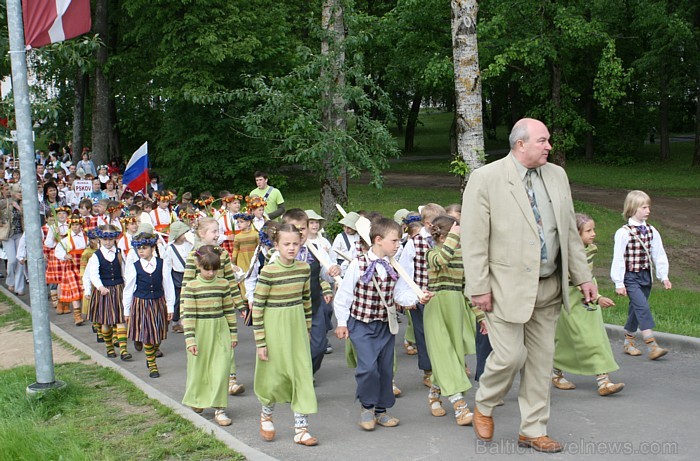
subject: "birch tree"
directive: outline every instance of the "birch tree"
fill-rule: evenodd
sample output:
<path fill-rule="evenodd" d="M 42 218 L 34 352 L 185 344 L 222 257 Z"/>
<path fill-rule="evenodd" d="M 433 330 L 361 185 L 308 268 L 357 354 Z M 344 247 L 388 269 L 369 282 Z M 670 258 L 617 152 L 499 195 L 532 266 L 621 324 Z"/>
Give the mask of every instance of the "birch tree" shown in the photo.
<path fill-rule="evenodd" d="M 452 14 L 452 32 L 456 111 L 457 158 L 453 165 L 458 165 L 458 172 L 463 173 L 462 190 L 468 180 L 470 173 L 485 163 L 482 112 L 481 77 L 479 67 L 477 33 L 476 29 L 478 8 L 477 0 L 451 0 Z"/>

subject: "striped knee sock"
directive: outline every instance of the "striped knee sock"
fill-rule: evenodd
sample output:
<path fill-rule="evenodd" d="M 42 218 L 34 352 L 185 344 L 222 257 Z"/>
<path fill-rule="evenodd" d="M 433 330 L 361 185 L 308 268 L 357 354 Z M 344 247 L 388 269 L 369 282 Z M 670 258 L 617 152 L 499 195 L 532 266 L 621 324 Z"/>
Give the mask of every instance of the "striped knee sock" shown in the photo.
<path fill-rule="evenodd" d="M 148 344 L 144 344 L 143 346 L 146 357 L 147 365 L 150 370 L 157 370 L 156 359 L 155 353 L 156 349 L 154 345 Z"/>
<path fill-rule="evenodd" d="M 113 331 L 111 327 L 102 325 L 101 328 L 102 336 L 105 342 L 107 353 L 114 353 L 115 349 L 113 343 Z"/>
<path fill-rule="evenodd" d="M 125 325 L 118 325 L 116 328 L 116 332 L 118 340 L 121 354 L 127 353 L 127 330 Z"/>
<path fill-rule="evenodd" d="M 93 323 L 93 327 L 97 336 L 98 340 L 100 339 L 104 339 L 102 331 L 102 325 L 98 323 Z"/>

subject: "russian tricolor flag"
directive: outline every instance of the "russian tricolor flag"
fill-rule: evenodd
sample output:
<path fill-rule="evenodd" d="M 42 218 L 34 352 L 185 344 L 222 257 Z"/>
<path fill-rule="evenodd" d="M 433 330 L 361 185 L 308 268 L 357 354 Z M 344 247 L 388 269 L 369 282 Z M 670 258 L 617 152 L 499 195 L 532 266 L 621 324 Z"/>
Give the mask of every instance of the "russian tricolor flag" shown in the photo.
<path fill-rule="evenodd" d="M 144 193 L 149 182 L 148 167 L 148 152 L 147 141 L 131 156 L 123 176 L 123 184 L 133 192 L 144 191 Z"/>

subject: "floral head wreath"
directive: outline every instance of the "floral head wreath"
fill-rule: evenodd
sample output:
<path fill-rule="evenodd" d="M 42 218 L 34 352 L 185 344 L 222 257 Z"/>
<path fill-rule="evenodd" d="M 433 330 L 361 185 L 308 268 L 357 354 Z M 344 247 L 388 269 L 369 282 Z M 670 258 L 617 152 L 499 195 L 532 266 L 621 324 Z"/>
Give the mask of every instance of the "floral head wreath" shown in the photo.
<path fill-rule="evenodd" d="M 163 193 L 154 192 L 154 198 L 158 201 L 168 201 L 168 202 L 172 201 L 175 197 L 171 192 L 167 192 Z"/>
<path fill-rule="evenodd" d="M 112 212 L 118 211 L 122 209 L 122 205 L 120 204 L 117 205 L 112 207 L 106 208 L 106 212 L 109 214 L 114 213 Z"/>
<path fill-rule="evenodd" d="M 226 203 L 230 203 L 237 200 L 239 201 L 243 200 L 243 196 L 242 195 L 234 194 L 229 195 L 229 196 L 222 198 L 222 202 Z"/>
<path fill-rule="evenodd" d="M 422 220 L 421 216 L 417 215 L 412 215 L 414 216 L 409 216 L 405 218 L 402 219 L 403 223 L 406 225 L 408 225 L 414 222 L 419 222 Z"/>
<path fill-rule="evenodd" d="M 110 240 L 111 239 L 116 239 L 121 235 L 121 231 L 106 231 L 99 228 L 98 228 L 94 230 L 94 234 L 100 239 Z"/>
<path fill-rule="evenodd" d="M 245 208 L 251 212 L 255 209 L 260 207 L 264 207 L 266 206 L 266 202 L 263 198 L 257 197 L 252 197 L 247 202 L 247 207 Z"/>
<path fill-rule="evenodd" d="M 234 220 L 235 219 L 242 219 L 247 221 L 251 221 L 255 218 L 254 217 L 252 214 L 246 213 L 237 213 L 233 215 Z"/>
<path fill-rule="evenodd" d="M 95 239 L 99 238 L 96 232 L 96 229 L 91 229 L 87 231 L 87 234 L 88 238 L 92 240 Z"/>
<path fill-rule="evenodd" d="M 55 209 L 55 213 L 63 212 L 68 214 L 69 216 L 72 212 L 72 211 L 71 207 L 67 206 L 62 206 L 58 207 Z"/>
<path fill-rule="evenodd" d="M 67 219 L 67 223 L 70 225 L 75 224 L 80 224 L 81 226 L 85 226 L 85 220 L 83 217 L 78 214 L 74 214 Z"/>
<path fill-rule="evenodd" d="M 199 218 L 199 214 L 195 212 L 193 213 L 189 213 L 184 209 L 180 211 L 178 216 L 181 220 L 185 220 L 185 219 L 189 220 L 193 220 Z"/>
<path fill-rule="evenodd" d="M 134 248 L 145 247 L 155 247 L 158 241 L 158 237 L 153 236 L 155 237 L 151 238 L 145 239 L 133 239 L 132 242 L 132 247 Z"/>
<path fill-rule="evenodd" d="M 137 216 L 133 215 L 128 215 L 121 218 L 120 217 L 120 222 L 124 225 L 126 225 L 132 223 L 137 223 L 139 222 L 139 218 Z"/>
<path fill-rule="evenodd" d="M 268 235 L 269 228 L 265 225 L 259 232 L 259 239 L 261 244 L 269 248 L 273 248 L 274 244 Z"/>
<path fill-rule="evenodd" d="M 103 164 L 103 165 L 98 166 L 97 171 L 98 169 L 98 171 L 103 169 L 108 170 L 108 166 Z"/>
<path fill-rule="evenodd" d="M 213 203 L 215 199 L 212 195 L 206 199 L 200 199 L 194 200 L 194 203 L 198 205 L 203 207 L 207 207 Z"/>

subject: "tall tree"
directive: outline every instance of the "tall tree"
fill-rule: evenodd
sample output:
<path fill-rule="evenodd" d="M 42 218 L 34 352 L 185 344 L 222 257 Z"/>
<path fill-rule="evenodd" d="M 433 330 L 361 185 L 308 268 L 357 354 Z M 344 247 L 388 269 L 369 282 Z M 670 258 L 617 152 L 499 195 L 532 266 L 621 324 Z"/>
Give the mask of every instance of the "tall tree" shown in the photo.
<path fill-rule="evenodd" d="M 110 89 L 109 82 L 105 73 L 108 60 L 109 28 L 109 0 L 96 0 L 93 26 L 93 30 L 101 39 L 103 43 L 96 52 L 96 63 L 93 80 L 94 86 L 92 112 L 92 158 L 96 165 L 107 164 L 109 159 L 111 130 L 110 121 Z"/>
<path fill-rule="evenodd" d="M 482 109 L 481 76 L 479 66 L 477 31 L 477 24 L 478 4 L 476 0 L 451 0 L 452 14 L 452 34 L 454 62 L 455 99 L 457 147 L 459 158 L 463 161 L 465 166 L 462 185 L 462 190 L 468 180 L 470 173 L 485 163 Z"/>

